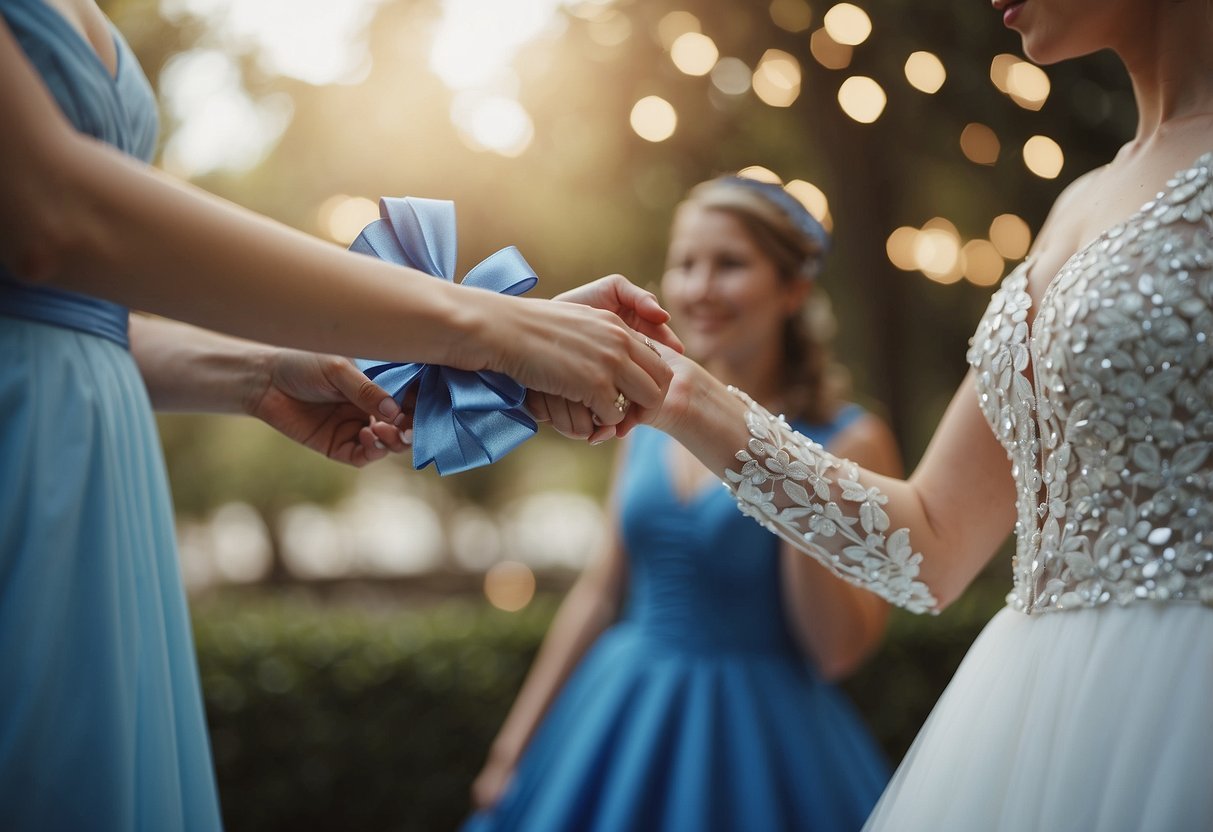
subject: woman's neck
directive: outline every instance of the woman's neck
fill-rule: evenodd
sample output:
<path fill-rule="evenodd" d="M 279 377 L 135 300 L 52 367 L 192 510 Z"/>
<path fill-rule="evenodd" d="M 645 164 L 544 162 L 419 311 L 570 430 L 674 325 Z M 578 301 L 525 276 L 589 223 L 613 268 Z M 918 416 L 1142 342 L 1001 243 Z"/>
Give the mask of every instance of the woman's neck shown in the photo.
<path fill-rule="evenodd" d="M 1128 70 L 1139 112 L 1138 127 L 1135 144 L 1146 144 L 1168 128 L 1201 116 L 1213 116 L 1213 10 L 1213 5 L 1205 0 L 1165 0 L 1158 2 L 1151 2 L 1152 9 L 1135 21 L 1124 21 L 1125 40 L 1114 48 Z"/>

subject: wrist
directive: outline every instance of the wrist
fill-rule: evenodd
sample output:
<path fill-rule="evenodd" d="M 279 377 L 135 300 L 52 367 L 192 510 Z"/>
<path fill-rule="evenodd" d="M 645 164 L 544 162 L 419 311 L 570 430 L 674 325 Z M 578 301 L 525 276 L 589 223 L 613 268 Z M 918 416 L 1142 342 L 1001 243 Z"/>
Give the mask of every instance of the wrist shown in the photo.
<path fill-rule="evenodd" d="M 274 368 L 282 353 L 283 349 L 266 347 L 250 347 L 243 359 L 238 362 L 237 367 L 235 388 L 237 392 L 239 412 L 256 418 L 266 393 L 271 385 L 274 374 Z"/>

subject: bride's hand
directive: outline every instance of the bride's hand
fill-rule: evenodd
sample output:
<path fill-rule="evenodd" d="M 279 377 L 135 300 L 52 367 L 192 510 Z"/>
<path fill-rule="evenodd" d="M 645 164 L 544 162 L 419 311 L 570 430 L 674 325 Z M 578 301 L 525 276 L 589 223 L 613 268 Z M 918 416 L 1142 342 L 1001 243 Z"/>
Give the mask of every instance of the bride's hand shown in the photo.
<path fill-rule="evenodd" d="M 551 395 L 528 391 L 527 407 L 537 421 L 550 423 L 553 428 L 568 438 L 583 439 L 595 444 L 625 435 L 638 424 L 646 424 L 676 436 L 686 422 L 698 392 L 703 389 L 706 379 L 712 378 L 697 363 L 678 352 L 663 346 L 656 346 L 656 350 L 671 369 L 672 377 L 666 394 L 658 408 L 645 408 L 632 404 L 617 425 L 595 425 L 592 413 L 583 406 Z"/>
<path fill-rule="evenodd" d="M 247 413 L 265 422 L 293 440 L 334 460 L 359 467 L 384 457 L 390 452 L 399 453 L 409 448 L 404 431 L 411 427 L 412 409 L 409 401 L 403 411 L 384 390 L 369 380 L 347 358 L 286 349 L 268 352 L 263 373 L 264 384 L 249 392 L 244 408 Z"/>

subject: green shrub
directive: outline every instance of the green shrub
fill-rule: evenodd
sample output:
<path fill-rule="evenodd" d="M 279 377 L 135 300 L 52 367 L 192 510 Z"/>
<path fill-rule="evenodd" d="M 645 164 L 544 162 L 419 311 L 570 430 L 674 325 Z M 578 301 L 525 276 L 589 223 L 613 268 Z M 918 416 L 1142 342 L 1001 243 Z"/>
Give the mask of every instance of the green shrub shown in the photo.
<path fill-rule="evenodd" d="M 197 604 L 193 623 L 225 822 L 230 832 L 292 830 L 444 830 L 456 827 L 468 811 L 468 789 L 538 647 L 559 599 L 543 596 L 521 613 L 507 614 L 479 604 L 456 600 L 423 611 L 383 612 L 283 599 L 229 599 Z M 971 641 L 995 606 L 987 592 L 968 596 L 938 619 L 896 614 L 884 647 L 846 687 L 895 763 L 907 747 Z"/>

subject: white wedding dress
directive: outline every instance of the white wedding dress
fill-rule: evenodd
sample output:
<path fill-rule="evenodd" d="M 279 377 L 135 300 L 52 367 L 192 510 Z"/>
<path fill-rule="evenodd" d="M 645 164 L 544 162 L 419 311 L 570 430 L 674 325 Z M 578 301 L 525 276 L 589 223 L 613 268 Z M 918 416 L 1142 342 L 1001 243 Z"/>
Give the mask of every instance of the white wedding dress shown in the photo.
<path fill-rule="evenodd" d="M 1076 253 L 1053 278 L 1029 327 L 1028 260 L 1006 277 L 978 327 L 968 357 L 977 374 L 980 406 L 1012 462 L 1018 490 L 1013 592 L 972 647 L 864 828 L 893 832 L 1025 830 L 1172 832 L 1213 828 L 1213 152 L 1174 177 L 1153 201 Z M 752 403 L 747 418 L 753 437 L 732 480 L 742 509 L 846 578 L 913 610 L 935 606 L 929 588 L 919 580 L 911 532 L 889 530 L 884 495 L 858 484 L 854 466 L 830 456 Z"/>

